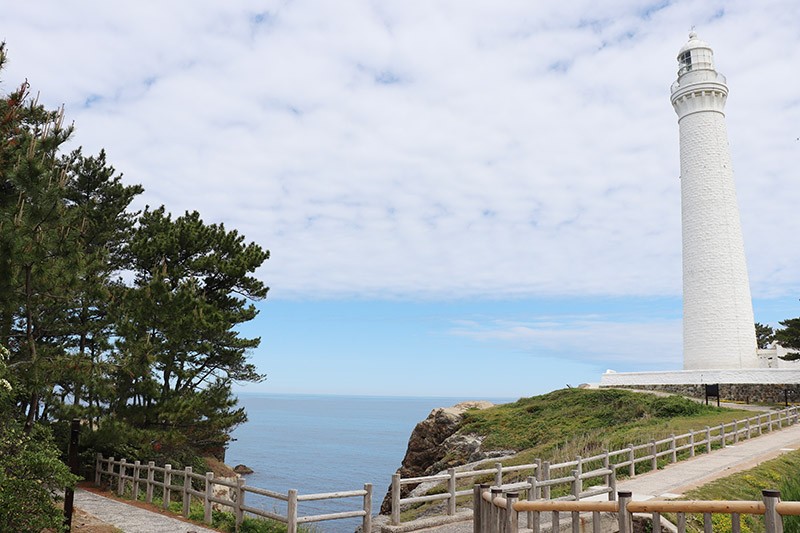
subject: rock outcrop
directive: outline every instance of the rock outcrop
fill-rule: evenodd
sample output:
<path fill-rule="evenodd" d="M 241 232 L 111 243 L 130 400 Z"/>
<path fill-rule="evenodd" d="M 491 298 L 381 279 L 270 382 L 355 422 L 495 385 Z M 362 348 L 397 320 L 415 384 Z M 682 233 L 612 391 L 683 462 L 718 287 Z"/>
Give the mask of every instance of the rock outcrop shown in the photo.
<path fill-rule="evenodd" d="M 240 475 L 248 475 L 254 473 L 253 469 L 252 469 L 246 465 L 242 464 L 239 464 L 232 468 L 234 472 Z"/>
<path fill-rule="evenodd" d="M 398 472 L 404 478 L 431 475 L 451 467 L 457 466 L 483 458 L 480 449 L 483 438 L 479 436 L 456 433 L 461 427 L 464 413 L 470 409 L 484 409 L 495 405 L 487 401 L 470 401 L 460 403 L 451 407 L 434 409 L 425 420 L 417 424 L 410 436 L 406 453 Z M 391 486 L 381 505 L 381 514 L 389 514 L 391 510 Z M 414 486 L 403 486 L 401 492 L 402 498 L 413 490 Z"/>

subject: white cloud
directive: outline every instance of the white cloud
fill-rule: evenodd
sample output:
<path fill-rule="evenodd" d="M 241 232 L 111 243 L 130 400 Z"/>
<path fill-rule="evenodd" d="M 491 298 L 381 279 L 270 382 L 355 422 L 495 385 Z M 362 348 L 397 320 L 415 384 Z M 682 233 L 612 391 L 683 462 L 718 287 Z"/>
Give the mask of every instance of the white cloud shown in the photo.
<path fill-rule="evenodd" d="M 627 370 L 632 367 L 640 370 L 649 365 L 661 368 L 670 367 L 681 368 L 681 321 L 668 319 L 648 321 L 610 320 L 606 317 L 586 315 L 582 316 L 558 316 L 540 317 L 525 321 L 492 320 L 484 323 L 473 321 L 462 321 L 452 327 L 451 334 L 466 337 L 480 341 L 498 341 L 506 347 L 510 346 L 534 356 L 607 363 L 619 365 L 618 370 Z"/>
<path fill-rule="evenodd" d="M 480 6 L 458 2 L 190 2 L 68 5 L 53 1 L 6 6 L 0 28 L 11 54 L 3 91 L 27 78 L 51 107 L 64 102 L 78 129 L 74 142 L 94 152 L 105 146 L 115 167 L 147 189 L 141 203 L 164 204 L 173 212 L 197 208 L 208 221 L 223 221 L 273 251 L 262 274 L 277 296 L 361 296 L 675 295 L 680 293 L 680 214 L 677 123 L 667 95 L 676 70 L 675 56 L 692 24 L 715 47 L 717 66 L 729 79 L 728 123 L 754 295 L 784 296 L 800 289 L 800 250 L 787 244 L 798 230 L 793 217 L 800 195 L 794 176 L 800 146 L 798 82 L 800 14 L 794 2 L 619 2 L 504 3 Z"/>

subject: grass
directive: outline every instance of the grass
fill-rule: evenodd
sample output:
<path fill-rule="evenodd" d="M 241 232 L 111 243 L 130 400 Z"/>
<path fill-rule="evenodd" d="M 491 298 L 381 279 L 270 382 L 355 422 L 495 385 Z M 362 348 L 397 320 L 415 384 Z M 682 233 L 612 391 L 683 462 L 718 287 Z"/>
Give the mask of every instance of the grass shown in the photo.
<path fill-rule="evenodd" d="M 761 501 L 762 497 L 761 491 L 765 489 L 780 489 L 784 501 L 800 501 L 800 484 L 797 480 L 800 476 L 800 451 L 794 451 L 763 463 L 749 470 L 718 479 L 690 491 L 684 495 L 684 499 L 691 500 L 752 500 Z M 743 532 L 759 533 L 764 531 L 763 518 L 745 515 L 741 517 Z M 714 515 L 714 532 L 730 531 L 730 517 L 726 515 Z M 784 532 L 789 533 L 800 533 L 800 520 L 796 517 L 786 517 L 784 521 Z M 687 517 L 687 531 L 703 532 L 702 516 Z M 666 516 L 671 520 L 675 520 L 675 516 Z"/>
<path fill-rule="evenodd" d="M 466 413 L 460 432 L 484 435 L 483 450 L 507 449 L 518 452 L 516 460 L 508 463 L 525 464 L 538 457 L 553 462 L 598 454 L 604 449 L 614 450 L 626 447 L 630 443 L 638 444 L 667 437 L 671 434 L 679 434 L 752 416 L 749 412 L 708 406 L 679 396 L 660 397 L 655 395 L 610 389 L 561 389 L 545 395 L 521 399 L 514 403 L 497 406 L 486 410 L 473 410 Z"/>

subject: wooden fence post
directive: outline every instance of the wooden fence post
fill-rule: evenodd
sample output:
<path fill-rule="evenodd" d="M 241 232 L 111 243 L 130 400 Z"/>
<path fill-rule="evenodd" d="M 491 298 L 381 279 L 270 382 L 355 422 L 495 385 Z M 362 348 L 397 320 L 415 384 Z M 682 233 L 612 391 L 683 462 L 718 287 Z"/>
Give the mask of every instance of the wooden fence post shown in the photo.
<path fill-rule="evenodd" d="M 628 448 L 629 452 L 628 454 L 629 466 L 629 477 L 633 478 L 636 474 L 635 469 L 635 454 L 633 444 L 628 444 Z"/>
<path fill-rule="evenodd" d="M 540 490 L 537 484 L 537 480 L 535 476 L 530 476 L 526 479 L 530 486 L 527 497 L 528 501 L 535 501 L 538 497 Z M 533 512 L 529 511 L 527 513 L 527 520 L 528 526 L 530 529 L 533 519 Z"/>
<path fill-rule="evenodd" d="M 612 469 L 612 472 L 610 476 L 609 491 L 608 500 L 613 502 L 616 498 L 616 469 Z"/>
<path fill-rule="evenodd" d="M 163 480 L 162 505 L 165 510 L 168 510 L 170 502 L 171 496 L 171 491 L 170 487 L 172 482 L 172 474 L 171 470 L 172 468 L 171 464 L 165 464 Z"/>
<path fill-rule="evenodd" d="M 191 496 L 190 492 L 192 485 L 192 478 L 191 476 L 194 469 L 190 466 L 186 466 L 184 470 L 184 477 L 182 497 L 182 513 L 185 518 L 188 518 L 190 512 Z"/>
<path fill-rule="evenodd" d="M 482 500 L 481 485 L 475 484 L 473 487 L 473 533 L 482 533 L 482 521 L 481 514 L 483 509 Z"/>
<path fill-rule="evenodd" d="M 650 444 L 651 464 L 651 470 L 655 471 L 658 469 L 657 460 L 657 448 L 655 440 L 651 440 Z"/>
<path fill-rule="evenodd" d="M 671 452 L 671 462 L 673 463 L 677 462 L 676 440 L 676 437 L 674 433 L 671 436 L 670 448 Z"/>
<path fill-rule="evenodd" d="M 580 471 L 576 469 L 571 472 L 573 477 L 572 484 L 571 482 L 572 488 L 571 493 L 576 501 L 580 500 L 580 494 L 582 487 L 581 488 L 582 481 L 580 477 Z"/>
<path fill-rule="evenodd" d="M 297 495 L 297 489 L 289 489 L 288 493 L 287 514 L 287 533 L 297 533 L 297 519 L 298 515 L 297 502 L 298 504 Z"/>
<path fill-rule="evenodd" d="M 733 444 L 737 444 L 739 440 L 739 433 L 738 422 L 735 418 L 733 421 L 734 426 L 732 431 L 734 431 L 733 436 Z"/>
<path fill-rule="evenodd" d="M 401 483 L 400 485 L 401 475 L 397 473 L 392 475 L 391 490 L 391 525 L 400 525 L 400 491 Z"/>
<path fill-rule="evenodd" d="M 146 503 L 152 503 L 153 498 L 154 478 L 154 469 L 155 465 L 154 461 L 149 461 L 148 464 L 146 492 Z"/>
<path fill-rule="evenodd" d="M 690 431 L 689 436 L 689 443 L 690 457 L 694 457 L 695 455 L 695 433 L 694 431 Z"/>
<path fill-rule="evenodd" d="M 543 461 L 542 477 L 543 475 L 542 481 L 549 481 L 550 477 L 550 465 L 549 461 Z M 550 484 L 544 486 L 542 491 L 541 498 L 549 500 L 551 495 Z"/>
<path fill-rule="evenodd" d="M 456 472 L 455 468 L 449 468 L 448 471 L 448 475 L 450 476 L 448 480 L 448 487 L 449 497 L 447 510 L 447 514 L 451 516 L 456 514 Z"/>
<path fill-rule="evenodd" d="M 507 533 L 517 533 L 518 529 L 518 521 L 517 512 L 514 510 L 513 505 L 518 499 L 520 493 L 514 492 L 506 493 L 506 504 L 505 521 L 502 529 Z"/>
<path fill-rule="evenodd" d="M 712 448 L 711 441 L 711 431 L 709 426 L 705 426 L 706 438 L 706 453 L 711 453 Z"/>
<path fill-rule="evenodd" d="M 362 522 L 362 532 L 367 533 L 371 532 L 372 526 L 372 500 L 373 484 L 368 483 L 363 486 L 366 493 L 363 500 L 363 508 L 365 512 Z"/>
<path fill-rule="evenodd" d="M 214 476 L 213 472 L 206 472 L 205 477 L 205 483 L 204 502 L 203 500 L 204 508 L 204 519 L 205 523 L 210 524 L 212 523 L 212 505 L 211 498 L 213 495 L 213 480 Z"/>
<path fill-rule="evenodd" d="M 606 448 L 602 451 L 604 452 L 603 463 L 603 468 L 609 470 L 610 468 L 610 461 L 609 452 Z M 611 473 L 604 475 L 604 483 L 606 487 L 610 487 Z"/>
<path fill-rule="evenodd" d="M 618 493 L 619 508 L 618 515 L 618 528 L 619 533 L 632 533 L 632 521 L 630 513 L 628 513 L 627 508 L 628 503 L 631 501 L 632 493 L 626 491 Z"/>
<path fill-rule="evenodd" d="M 236 481 L 237 485 L 236 490 L 236 499 L 234 508 L 235 518 L 235 525 L 237 532 L 243 523 L 244 513 L 242 508 L 245 504 L 245 493 L 244 489 L 245 481 L 243 477 L 237 477 Z"/>
<path fill-rule="evenodd" d="M 140 466 L 141 464 L 139 460 L 135 460 L 133 470 L 132 493 L 132 498 L 135 502 L 138 500 L 139 492 L 139 488 Z"/>
<path fill-rule="evenodd" d="M 124 479 L 126 471 L 126 458 L 121 458 L 119 464 L 119 472 L 117 492 L 120 497 L 124 494 Z"/>
<path fill-rule="evenodd" d="M 499 532 L 501 527 L 501 515 L 498 508 L 494 502 L 495 498 L 496 498 L 502 494 L 502 489 L 498 488 L 491 488 L 490 491 L 490 525 L 489 532 Z"/>
<path fill-rule="evenodd" d="M 758 432 L 759 436 L 761 436 L 763 432 L 763 428 L 761 420 L 762 414 L 759 413 L 757 416 L 757 424 Z"/>
<path fill-rule="evenodd" d="M 502 486 L 503 483 L 502 478 L 503 477 L 502 470 L 502 463 L 498 462 L 494 464 L 496 469 L 495 476 L 495 486 Z"/>
<path fill-rule="evenodd" d="M 771 433 L 773 430 L 773 426 L 772 413 L 770 412 L 767 413 L 768 425 L 768 429 Z"/>
<path fill-rule="evenodd" d="M 766 508 L 765 517 L 765 529 L 766 533 L 783 533 L 783 525 L 782 518 L 778 513 L 776 507 L 777 503 L 780 501 L 780 491 L 774 490 L 762 490 L 762 497 Z"/>
<path fill-rule="evenodd" d="M 751 425 L 749 417 L 747 420 L 746 418 L 746 437 L 748 440 L 751 439 Z"/>
<path fill-rule="evenodd" d="M 95 486 L 99 486 L 101 482 L 102 467 L 103 461 L 103 457 L 102 453 L 96 453 L 95 480 Z"/>
<path fill-rule="evenodd" d="M 726 443 L 727 437 L 725 431 L 725 424 L 723 423 L 721 424 L 720 425 L 720 436 L 721 448 L 725 448 L 726 447 Z"/>
<path fill-rule="evenodd" d="M 783 416 L 781 415 L 785 412 L 783 411 L 778 411 L 777 416 L 778 429 L 782 429 L 783 425 L 782 422 Z"/>
<path fill-rule="evenodd" d="M 490 484 L 480 484 L 481 492 L 480 500 L 481 508 L 481 525 L 480 525 L 482 533 L 491 533 L 490 518 L 490 507 L 488 506 L 488 502 L 484 499 L 484 495 L 490 493 Z"/>

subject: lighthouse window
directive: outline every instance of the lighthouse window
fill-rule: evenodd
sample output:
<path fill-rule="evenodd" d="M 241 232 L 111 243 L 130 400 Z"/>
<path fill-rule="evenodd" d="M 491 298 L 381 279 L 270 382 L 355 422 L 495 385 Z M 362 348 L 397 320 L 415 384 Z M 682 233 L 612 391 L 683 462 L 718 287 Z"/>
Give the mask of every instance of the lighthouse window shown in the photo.
<path fill-rule="evenodd" d="M 684 51 L 679 57 L 679 66 L 681 71 L 683 72 L 691 70 L 691 51 Z"/>

